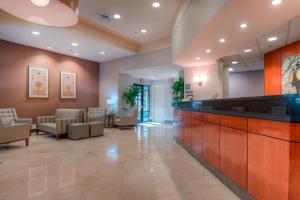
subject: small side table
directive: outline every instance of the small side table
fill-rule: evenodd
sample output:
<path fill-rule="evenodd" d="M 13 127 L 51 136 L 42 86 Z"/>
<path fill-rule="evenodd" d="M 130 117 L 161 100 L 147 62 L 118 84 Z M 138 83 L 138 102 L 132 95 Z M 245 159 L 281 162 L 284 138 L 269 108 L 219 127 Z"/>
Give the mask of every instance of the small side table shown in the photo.
<path fill-rule="evenodd" d="M 114 124 L 115 114 L 107 114 L 105 118 L 105 127 L 112 128 L 114 127 Z"/>
<path fill-rule="evenodd" d="M 32 127 L 30 131 L 30 137 L 32 133 L 36 133 L 37 136 L 38 134 L 38 130 L 36 128 L 36 124 L 32 124 Z"/>

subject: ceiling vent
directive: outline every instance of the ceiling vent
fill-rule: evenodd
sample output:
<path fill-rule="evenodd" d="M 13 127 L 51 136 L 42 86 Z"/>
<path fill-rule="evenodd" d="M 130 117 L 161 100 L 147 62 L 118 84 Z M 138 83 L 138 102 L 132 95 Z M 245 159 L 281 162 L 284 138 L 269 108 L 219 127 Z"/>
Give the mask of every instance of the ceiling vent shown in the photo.
<path fill-rule="evenodd" d="M 100 19 L 106 21 L 110 21 L 111 17 L 108 15 L 103 14 L 99 14 Z"/>

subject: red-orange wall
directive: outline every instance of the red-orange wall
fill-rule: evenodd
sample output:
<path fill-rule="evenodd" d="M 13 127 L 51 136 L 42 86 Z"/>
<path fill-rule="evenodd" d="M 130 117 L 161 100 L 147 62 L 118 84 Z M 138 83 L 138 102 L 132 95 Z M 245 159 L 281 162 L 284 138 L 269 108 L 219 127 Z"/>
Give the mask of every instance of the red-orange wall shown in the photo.
<path fill-rule="evenodd" d="M 270 95 L 276 95 L 281 94 L 281 68 L 283 60 L 287 57 L 300 54 L 300 41 L 297 42 L 282 48 L 276 50 L 265 55 L 264 78 L 265 84 L 264 92 L 265 96 Z"/>
<path fill-rule="evenodd" d="M 56 108 L 86 108 L 90 106 L 99 106 L 99 64 L 95 62 L 79 59 L 39 49 L 0 40 L 0 108 L 14 107 L 17 111 L 18 116 L 35 118 L 40 115 L 49 115 L 53 114 Z M 49 99 L 28 99 L 28 65 L 33 66 L 40 66 L 49 69 Z M 75 72 L 77 75 L 77 100 L 60 100 L 60 71 Z"/>

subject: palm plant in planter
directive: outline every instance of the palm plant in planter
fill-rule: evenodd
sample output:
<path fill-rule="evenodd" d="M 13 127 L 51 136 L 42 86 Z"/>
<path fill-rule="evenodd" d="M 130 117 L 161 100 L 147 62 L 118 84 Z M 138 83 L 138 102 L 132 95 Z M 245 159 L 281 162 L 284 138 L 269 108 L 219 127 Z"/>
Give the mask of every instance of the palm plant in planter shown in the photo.
<path fill-rule="evenodd" d="M 173 106 L 175 102 L 182 101 L 184 98 L 184 78 L 181 77 L 171 85 L 171 90 L 173 97 L 173 104 L 172 102 Z"/>
<path fill-rule="evenodd" d="M 125 102 L 126 104 L 130 106 L 130 108 L 136 107 L 135 106 L 136 102 L 135 101 L 136 98 L 139 94 L 141 92 L 139 87 L 132 85 L 134 86 L 128 86 L 130 87 L 126 89 L 122 96 L 122 98 Z"/>

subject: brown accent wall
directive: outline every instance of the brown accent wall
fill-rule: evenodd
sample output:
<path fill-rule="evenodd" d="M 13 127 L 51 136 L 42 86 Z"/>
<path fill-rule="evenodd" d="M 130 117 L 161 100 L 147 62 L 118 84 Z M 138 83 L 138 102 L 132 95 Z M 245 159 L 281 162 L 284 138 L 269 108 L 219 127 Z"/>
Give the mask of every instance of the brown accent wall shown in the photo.
<path fill-rule="evenodd" d="M 265 55 L 264 76 L 265 83 L 264 94 L 265 96 L 270 95 L 278 95 L 282 93 L 281 86 L 281 71 L 282 63 L 285 58 L 290 56 L 299 55 L 300 53 L 300 41 L 299 41 L 284 47 L 276 50 Z"/>
<path fill-rule="evenodd" d="M 30 117 L 34 119 L 38 116 L 43 115 L 52 115 L 57 108 L 86 108 L 90 106 L 99 106 L 99 65 L 98 63 L 72 57 L 43 50 L 0 40 L 0 108 L 7 108 L 11 107 L 16 108 L 19 117 Z M 27 98 L 28 94 L 28 66 L 38 66 L 50 69 L 49 70 L 49 99 L 31 99 Z M 73 100 L 60 100 L 60 71 L 75 72 L 77 75 L 77 99 Z"/>

